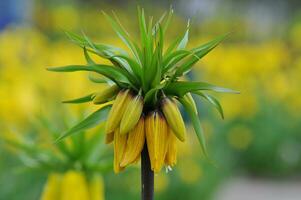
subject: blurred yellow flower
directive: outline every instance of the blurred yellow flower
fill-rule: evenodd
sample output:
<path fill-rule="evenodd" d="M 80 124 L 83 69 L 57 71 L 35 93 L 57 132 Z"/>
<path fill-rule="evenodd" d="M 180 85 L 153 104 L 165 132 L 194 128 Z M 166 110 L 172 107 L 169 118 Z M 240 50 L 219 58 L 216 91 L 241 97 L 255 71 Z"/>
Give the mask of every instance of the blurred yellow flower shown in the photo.
<path fill-rule="evenodd" d="M 189 184 L 193 184 L 199 181 L 202 177 L 203 173 L 202 169 L 196 160 L 191 159 L 187 158 L 187 159 L 181 161 L 179 164 L 178 170 L 180 178 L 186 183 Z M 190 170 L 187 170 L 188 169 Z"/>
<path fill-rule="evenodd" d="M 41 200 L 99 200 L 104 200 L 104 189 L 103 180 L 100 175 L 96 175 L 92 176 L 90 180 L 86 177 L 84 173 L 76 171 L 69 171 L 64 174 L 53 173 L 48 176 L 47 184 L 46 182 L 43 192 L 41 196 Z"/>
<path fill-rule="evenodd" d="M 252 134 L 251 130 L 246 127 L 242 125 L 232 128 L 229 132 L 228 137 L 228 141 L 232 148 L 239 150 L 245 150 L 249 147 L 252 142 L 253 138 L 253 134 Z"/>

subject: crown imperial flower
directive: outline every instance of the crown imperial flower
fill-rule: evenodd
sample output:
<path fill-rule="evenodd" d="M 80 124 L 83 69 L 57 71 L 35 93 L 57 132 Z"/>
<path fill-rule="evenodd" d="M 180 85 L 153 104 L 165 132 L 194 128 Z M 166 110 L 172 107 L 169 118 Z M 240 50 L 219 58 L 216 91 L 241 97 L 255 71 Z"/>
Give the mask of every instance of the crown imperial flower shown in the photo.
<path fill-rule="evenodd" d="M 188 20 L 185 32 L 168 46 L 163 42 L 173 14 L 173 10 L 163 14 L 154 24 L 152 18 L 147 22 L 145 18 L 144 10 L 138 8 L 138 19 L 140 34 L 140 44 L 133 40 L 130 35 L 121 24 L 114 12 L 112 17 L 103 13 L 114 30 L 128 48 L 129 52 L 115 46 L 93 42 L 85 35 L 81 36 L 73 33 L 67 32 L 69 38 L 83 49 L 87 65 L 72 65 L 61 67 L 48 68 L 52 71 L 63 72 L 86 71 L 96 73 L 104 76 L 111 86 L 103 91 L 65 102 L 81 103 L 93 101 L 94 104 L 101 104 L 100 108 L 80 123 L 80 128 L 85 129 L 96 125 L 102 121 L 106 120 L 106 143 L 114 142 L 114 172 L 120 172 L 127 166 L 139 159 L 143 146 L 147 145 L 152 171 L 159 172 L 163 166 L 174 166 L 177 161 L 177 141 L 184 142 L 186 135 L 185 124 L 178 106 L 177 101 L 181 104 L 191 120 L 194 129 L 203 151 L 207 155 L 205 139 L 201 124 L 198 118 L 198 113 L 193 94 L 203 98 L 216 107 L 223 117 L 222 107 L 216 98 L 206 93 L 208 91 L 238 93 L 233 90 L 217 86 L 204 82 L 180 81 L 181 77 L 190 72 L 193 66 L 229 35 L 222 35 L 207 43 L 191 49 L 186 48 L 189 38 L 190 24 Z M 93 54 L 110 61 L 112 65 L 98 64 L 89 55 Z M 78 129 L 71 129 L 68 134 L 78 132 Z M 113 100 L 113 106 L 106 102 Z M 61 136 L 59 140 L 67 136 L 66 134 Z M 112 107 L 107 116 L 108 108 Z M 90 79 L 95 82 L 103 82 Z"/>

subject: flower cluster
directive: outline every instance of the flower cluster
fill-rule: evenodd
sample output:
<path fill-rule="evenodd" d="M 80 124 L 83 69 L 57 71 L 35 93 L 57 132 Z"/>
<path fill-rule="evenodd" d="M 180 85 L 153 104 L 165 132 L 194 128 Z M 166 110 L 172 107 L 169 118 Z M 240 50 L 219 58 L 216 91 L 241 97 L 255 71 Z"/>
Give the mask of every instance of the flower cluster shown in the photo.
<path fill-rule="evenodd" d="M 144 10 L 139 8 L 138 17 L 141 39 L 140 46 L 133 40 L 121 24 L 114 12 L 114 18 L 104 13 L 104 14 L 116 33 L 127 46 L 130 52 L 111 45 L 93 43 L 86 35 L 80 36 L 73 33 L 67 32 L 68 37 L 83 49 L 87 65 L 75 65 L 47 68 L 51 71 L 64 72 L 85 71 L 92 72 L 102 75 L 101 79 L 90 76 L 90 81 L 107 84 L 107 88 L 99 92 L 93 93 L 77 99 L 65 101 L 65 103 L 80 103 L 93 101 L 94 104 L 101 104 L 101 108 L 61 136 L 58 140 L 79 131 L 96 125 L 106 119 L 106 143 L 114 142 L 114 172 L 119 172 L 127 166 L 139 159 L 142 149 L 146 144 L 151 162 L 151 167 L 154 172 L 159 172 L 163 166 L 174 166 L 176 162 L 176 141 L 185 141 L 185 125 L 176 101 L 181 102 L 191 121 L 205 155 L 207 155 L 204 134 L 199 119 L 194 99 L 191 94 L 195 94 L 207 100 L 215 106 L 223 116 L 222 109 L 217 99 L 206 93 L 206 91 L 227 92 L 237 93 L 232 90 L 220 87 L 204 82 L 182 81 L 182 77 L 191 70 L 195 63 L 207 54 L 226 38 L 228 34 L 219 37 L 205 44 L 189 50 L 185 49 L 188 42 L 190 24 L 188 20 L 186 31 L 166 48 L 163 43 L 167 28 L 171 21 L 174 12 L 164 13 L 154 25 L 152 16 L 148 22 L 145 19 Z M 89 55 L 94 54 L 110 61 L 113 65 L 97 64 Z"/>

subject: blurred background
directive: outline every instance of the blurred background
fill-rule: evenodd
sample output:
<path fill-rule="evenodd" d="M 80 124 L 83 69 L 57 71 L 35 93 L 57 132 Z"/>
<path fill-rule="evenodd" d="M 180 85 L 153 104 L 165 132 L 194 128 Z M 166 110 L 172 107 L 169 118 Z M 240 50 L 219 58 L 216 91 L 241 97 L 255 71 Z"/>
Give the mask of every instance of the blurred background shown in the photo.
<path fill-rule="evenodd" d="M 175 15 L 169 33 L 168 41 L 185 31 L 185 24 L 190 17 L 192 24 L 189 46 L 195 46 L 227 32 L 233 31 L 231 37 L 198 63 L 189 75 L 191 79 L 206 81 L 241 91 L 241 95 L 231 95 L 225 94 L 218 96 L 225 111 L 225 120 L 221 119 L 217 112 L 205 102 L 198 103 L 207 138 L 210 153 L 214 164 L 203 160 L 194 134 L 190 132 L 188 142 L 180 145 L 178 165 L 171 172 L 167 173 L 163 171 L 155 177 L 156 199 L 172 200 L 177 199 L 196 200 L 247 200 L 251 199 L 296 200 L 301 197 L 301 93 L 301 2 L 296 0 L 256 0 L 252 1 L 218 0 L 131 1 L 119 0 L 110 1 L 90 0 L 0 0 L 0 133 L 3 138 L 17 138 L 21 136 L 28 139 L 34 147 L 42 144 L 37 136 L 49 130 L 40 131 L 33 122 L 40 116 L 54 119 L 52 123 L 60 123 L 62 112 L 72 118 L 88 113 L 97 106 L 83 105 L 62 105 L 61 100 L 73 98 L 100 89 L 102 85 L 90 84 L 85 73 L 59 74 L 47 72 L 45 67 L 85 63 L 82 50 L 68 41 L 64 34 L 64 29 L 78 33 L 84 32 L 97 42 L 110 43 L 125 47 L 113 32 L 100 11 L 115 11 L 128 31 L 135 36 L 137 29 L 136 5 L 144 6 L 147 14 L 157 18 L 171 6 L 175 9 Z M 29 160 L 19 159 L 22 153 L 15 149 L 8 148 L 6 143 L 0 140 L 0 200 L 30 200 L 39 199 L 49 172 L 24 169 L 24 164 Z M 106 200 L 128 199 L 140 199 L 140 172 L 138 167 L 133 167 L 115 176 L 111 170 L 100 170 L 104 180 Z"/>

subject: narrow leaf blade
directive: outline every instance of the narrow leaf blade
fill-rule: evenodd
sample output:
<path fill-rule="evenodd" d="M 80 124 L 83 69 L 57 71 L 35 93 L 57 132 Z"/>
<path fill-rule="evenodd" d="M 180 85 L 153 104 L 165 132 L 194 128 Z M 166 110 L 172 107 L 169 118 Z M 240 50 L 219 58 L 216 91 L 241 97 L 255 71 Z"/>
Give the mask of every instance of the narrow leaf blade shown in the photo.
<path fill-rule="evenodd" d="M 68 136 L 90 128 L 94 127 L 100 123 L 100 122 L 104 121 L 107 115 L 108 110 L 111 105 L 108 105 L 104 106 L 95 112 L 90 115 L 86 118 L 80 122 L 64 133 L 57 139 L 56 139 L 55 143 L 60 141 Z"/>
<path fill-rule="evenodd" d="M 94 93 L 78 98 L 69 100 L 62 101 L 62 103 L 71 103 L 73 104 L 84 103 L 92 101 L 94 96 Z"/>

